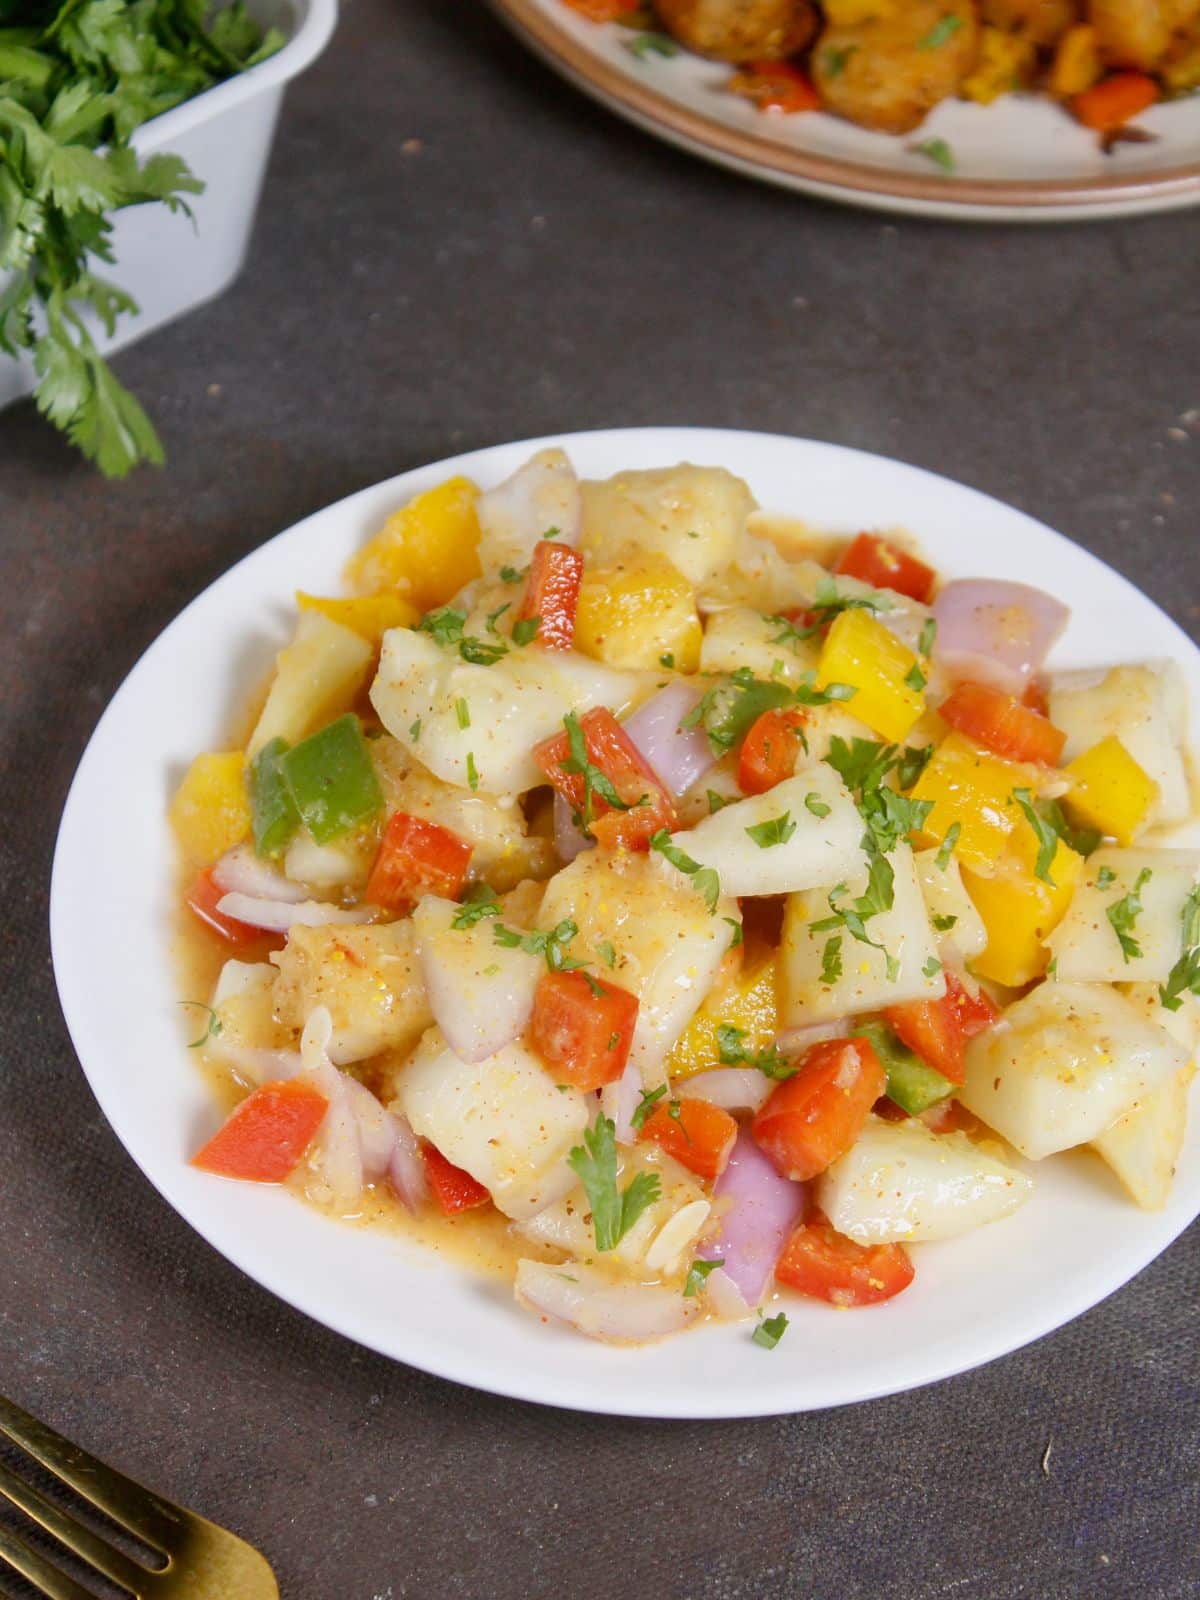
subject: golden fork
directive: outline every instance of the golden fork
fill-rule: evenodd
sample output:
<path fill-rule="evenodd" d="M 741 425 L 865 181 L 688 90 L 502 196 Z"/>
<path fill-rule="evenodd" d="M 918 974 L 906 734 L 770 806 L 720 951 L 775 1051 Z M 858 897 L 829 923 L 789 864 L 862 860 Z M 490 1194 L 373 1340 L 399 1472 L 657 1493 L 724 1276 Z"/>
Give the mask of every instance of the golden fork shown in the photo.
<path fill-rule="evenodd" d="M 165 1559 L 155 1570 L 130 1557 L 57 1506 L 0 1462 L 0 1493 L 87 1566 L 141 1600 L 279 1600 L 279 1589 L 270 1567 L 258 1551 L 228 1531 L 150 1492 L 61 1437 L 0 1395 L 0 1432 L 48 1471 Z M 46 1600 L 96 1600 L 91 1593 L 16 1534 L 0 1524 L 0 1565 L 22 1575 Z"/>

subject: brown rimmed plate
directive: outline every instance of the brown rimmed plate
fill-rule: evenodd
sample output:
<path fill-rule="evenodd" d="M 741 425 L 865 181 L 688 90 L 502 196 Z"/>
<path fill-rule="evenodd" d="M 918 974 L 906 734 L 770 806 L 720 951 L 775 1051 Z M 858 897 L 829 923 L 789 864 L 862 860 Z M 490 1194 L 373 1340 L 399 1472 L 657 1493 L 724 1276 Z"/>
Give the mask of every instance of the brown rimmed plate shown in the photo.
<path fill-rule="evenodd" d="M 1148 141 L 1120 144 L 1105 155 L 1095 137 L 1044 96 L 1008 95 L 988 107 L 953 100 L 936 108 L 919 132 L 905 139 L 873 133 L 823 113 L 786 116 L 759 110 L 726 89 L 730 68 L 683 51 L 669 58 L 629 49 L 635 36 L 619 25 L 590 23 L 559 0 L 491 0 L 492 5 L 524 42 L 565 78 L 615 112 L 672 144 L 741 173 L 790 189 L 878 210 L 959 220 L 1036 222 L 1097 219 L 1178 209 L 1200 203 L 1200 95 L 1153 107 L 1137 121 Z M 950 173 L 917 147 L 928 141 L 942 141 L 954 160 Z"/>

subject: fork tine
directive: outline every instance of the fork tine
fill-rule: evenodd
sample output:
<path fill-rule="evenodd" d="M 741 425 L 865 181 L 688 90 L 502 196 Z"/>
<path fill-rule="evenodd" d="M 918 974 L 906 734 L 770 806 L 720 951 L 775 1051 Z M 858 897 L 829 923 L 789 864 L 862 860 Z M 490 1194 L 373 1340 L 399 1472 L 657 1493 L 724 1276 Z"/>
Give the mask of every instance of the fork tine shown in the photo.
<path fill-rule="evenodd" d="M 41 1463 L 46 1469 L 134 1535 L 169 1556 L 185 1530 L 185 1515 L 176 1507 L 79 1448 L 0 1395 L 0 1432 Z"/>
<path fill-rule="evenodd" d="M 25 1513 L 69 1550 L 100 1573 L 137 1595 L 148 1572 L 64 1512 L 0 1462 L 0 1494 Z"/>
<path fill-rule="evenodd" d="M 17 1536 L 0 1525 L 0 1562 L 23 1577 L 48 1600 L 95 1600 L 95 1596 L 83 1588 L 38 1553 Z"/>

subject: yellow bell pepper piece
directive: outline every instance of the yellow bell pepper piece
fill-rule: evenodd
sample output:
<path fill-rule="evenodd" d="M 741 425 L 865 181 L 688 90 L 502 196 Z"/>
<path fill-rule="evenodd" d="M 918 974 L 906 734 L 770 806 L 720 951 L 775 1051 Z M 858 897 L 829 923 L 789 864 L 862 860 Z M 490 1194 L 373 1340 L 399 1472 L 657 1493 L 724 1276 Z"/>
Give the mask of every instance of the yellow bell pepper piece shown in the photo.
<path fill-rule="evenodd" d="M 464 477 L 455 477 L 419 496 L 389 518 L 380 532 L 346 564 L 346 579 L 354 587 L 367 594 L 394 588 L 423 612 L 447 603 L 465 584 L 481 574 L 478 552 L 480 529 L 476 513 L 477 487 Z"/>
<path fill-rule="evenodd" d="M 196 867 L 207 867 L 250 834 L 251 816 L 245 781 L 245 761 L 241 751 L 201 754 L 194 759 L 170 805 L 169 816 L 182 852 L 188 863 Z"/>
<path fill-rule="evenodd" d="M 673 1079 L 684 1078 L 721 1066 L 717 1036 L 718 1026 L 727 1025 L 743 1030 L 743 1047 L 756 1051 L 771 1043 L 778 1030 L 777 961 L 773 954 L 747 968 L 731 987 L 723 987 L 711 993 L 677 1041 L 666 1061 L 667 1074 Z"/>
<path fill-rule="evenodd" d="M 574 646 L 584 654 L 618 668 L 655 670 L 665 665 L 689 674 L 698 670 L 703 633 L 692 585 L 667 559 L 652 555 L 641 559 L 598 568 L 585 567 L 577 608 Z"/>
<path fill-rule="evenodd" d="M 1057 44 L 1047 83 L 1051 95 L 1066 99 L 1085 91 L 1098 81 L 1102 71 L 1101 57 L 1095 28 L 1084 23 L 1069 27 Z"/>
<path fill-rule="evenodd" d="M 315 596 L 299 591 L 295 594 L 300 611 L 316 611 L 356 633 L 378 649 L 384 632 L 394 627 L 413 627 L 421 616 L 415 606 L 394 591 L 385 590 L 373 594 L 349 598 L 331 598 Z"/>
<path fill-rule="evenodd" d="M 934 802 L 920 830 L 923 843 L 941 843 L 955 823 L 959 829 L 953 851 L 962 866 L 987 872 L 998 859 L 1023 815 L 1012 794 L 1015 788 L 1031 788 L 1037 780 L 1033 768 L 1007 760 L 988 752 L 957 731 L 942 741 L 911 792 L 914 799 Z"/>
<path fill-rule="evenodd" d="M 924 712 L 925 700 L 922 688 L 913 687 L 914 682 L 923 683 L 917 657 L 863 607 L 842 611 L 833 622 L 823 644 L 817 670 L 817 686 L 823 689 L 832 683 L 849 684 L 857 691 L 845 709 L 888 741 L 902 741 Z"/>
<path fill-rule="evenodd" d="M 1159 797 L 1159 786 L 1134 759 L 1115 735 L 1109 735 L 1067 765 L 1063 772 L 1072 784 L 1065 800 L 1066 807 L 1076 822 L 1098 829 L 1124 846 L 1131 845 Z"/>
<path fill-rule="evenodd" d="M 969 965 L 977 976 L 1011 987 L 1020 987 L 1043 975 L 1051 955 L 1043 942 L 1065 915 L 1083 868 L 1083 858 L 1059 840 L 1049 872 L 1053 885 L 1036 876 L 1034 870 L 1038 849 L 1037 839 L 1024 819 L 1013 835 L 1010 846 L 991 876 L 983 876 L 964 867 L 961 877 L 984 923 L 988 936 L 987 948 Z"/>
<path fill-rule="evenodd" d="M 991 26 L 984 26 L 981 32 L 979 53 L 975 69 L 962 81 L 961 92 L 965 98 L 983 104 L 990 104 L 1002 95 L 1023 88 L 1029 81 L 1037 62 L 1037 51 L 1033 41 Z"/>

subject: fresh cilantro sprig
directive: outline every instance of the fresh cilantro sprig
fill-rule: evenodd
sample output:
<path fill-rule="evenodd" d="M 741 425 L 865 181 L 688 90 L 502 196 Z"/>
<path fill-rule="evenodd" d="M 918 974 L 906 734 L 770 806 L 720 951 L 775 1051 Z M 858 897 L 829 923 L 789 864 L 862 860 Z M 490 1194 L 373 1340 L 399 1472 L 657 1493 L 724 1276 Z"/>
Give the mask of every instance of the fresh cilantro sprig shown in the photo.
<path fill-rule="evenodd" d="M 1035 808 L 1031 792 L 1025 788 L 1015 788 L 1010 798 L 1020 807 L 1034 833 L 1039 847 L 1034 867 L 1035 876 L 1054 888 L 1055 883 L 1050 871 L 1058 848 L 1059 836 L 1056 830 Z"/>
<path fill-rule="evenodd" d="M 564 773 L 583 777 L 584 797 L 582 810 L 573 814 L 573 821 L 587 836 L 591 838 L 591 825 L 594 820 L 594 795 L 598 795 L 610 809 L 625 812 L 649 798 L 643 795 L 638 802 L 625 802 L 609 777 L 589 758 L 585 736 L 577 714 L 571 711 L 562 718 L 568 741 L 569 756 L 558 764 Z"/>
<path fill-rule="evenodd" d="M 574 971 L 582 969 L 588 964 L 567 955 L 567 948 L 578 932 L 578 925 L 572 919 L 563 919 L 552 929 L 524 933 L 499 922 L 494 925 L 493 931 L 495 943 L 506 948 L 518 948 L 531 955 L 542 955 L 550 971 Z M 480 915 L 493 914 L 486 911 Z"/>
<path fill-rule="evenodd" d="M 649 848 L 659 853 L 678 870 L 691 878 L 693 887 L 703 898 L 710 915 L 714 913 L 721 893 L 719 876 L 715 869 L 701 865 L 672 843 L 669 831 L 664 828 L 654 833 L 649 840 Z"/>
<path fill-rule="evenodd" d="M 875 846 L 882 853 L 889 853 L 901 838 L 921 827 L 932 808 L 932 802 L 915 800 L 891 787 L 884 780 L 895 770 L 900 781 L 909 778 L 914 782 L 925 762 L 913 763 L 912 756 L 925 757 L 925 752 L 858 738 L 852 739 L 849 744 L 839 736 L 833 736 L 825 760 L 841 777 L 855 799 Z"/>
<path fill-rule="evenodd" d="M 451 927 L 457 931 L 472 927 L 485 918 L 498 917 L 501 913 L 501 908 L 493 890 L 485 883 L 479 883 L 471 889 L 466 900 L 458 910 L 452 920 Z"/>
<path fill-rule="evenodd" d="M 142 461 L 161 465 L 165 455 L 152 423 L 135 397 L 119 383 L 94 342 L 95 322 L 111 337 L 120 319 L 138 312 L 131 296 L 95 272 L 97 264 L 113 265 L 113 215 L 128 206 L 158 202 L 173 212 L 187 212 L 187 198 L 205 188 L 178 155 L 163 153 L 140 160 L 128 141 L 141 124 L 266 58 L 285 42 L 277 29 L 263 31 L 239 1 L 206 19 L 206 8 L 192 0 L 140 0 L 137 5 L 108 0 L 0 0 L 0 350 L 12 358 L 30 354 L 37 374 L 36 405 L 106 476 L 121 477 Z"/>
<path fill-rule="evenodd" d="M 756 1069 L 772 1080 L 782 1081 L 795 1076 L 797 1069 L 791 1066 L 785 1058 L 780 1055 L 774 1045 L 764 1046 L 756 1051 L 748 1048 L 744 1043 L 745 1031 L 730 1024 L 720 1024 L 716 1032 L 719 1060 L 726 1066 L 741 1066 Z"/>
<path fill-rule="evenodd" d="M 757 824 L 747 826 L 744 831 L 759 848 L 764 849 L 787 843 L 795 833 L 797 825 L 791 818 L 790 810 L 786 810 L 781 814 Z"/>
<path fill-rule="evenodd" d="M 769 617 L 768 621 L 778 624 L 781 630 L 770 642 L 794 644 L 808 640 L 819 633 L 841 613 L 853 609 L 865 609 L 873 613 L 892 610 L 893 601 L 880 591 L 871 589 L 859 594 L 840 590 L 834 579 L 826 577 L 818 581 L 812 606 L 806 611 L 803 622 L 793 622 L 781 616 Z"/>
<path fill-rule="evenodd" d="M 487 666 L 494 664 L 508 653 L 508 645 L 498 638 L 494 644 L 465 633 L 466 614 L 447 605 L 426 614 L 417 625 L 417 631 L 428 632 L 442 648 L 457 648 L 463 659 L 471 664 Z"/>
<path fill-rule="evenodd" d="M 703 728 L 714 755 L 723 756 L 740 743 L 760 716 L 769 711 L 794 706 L 814 707 L 850 700 L 857 691 L 849 684 L 831 683 L 820 689 L 816 688 L 811 673 L 793 686 L 757 678 L 749 668 L 739 668 L 708 689 L 695 706 L 679 721 L 682 729 Z"/>
<path fill-rule="evenodd" d="M 568 1155 L 568 1162 L 583 1186 L 590 1206 L 597 1251 L 604 1252 L 615 1248 L 647 1208 L 660 1198 L 661 1186 L 658 1174 L 639 1172 L 623 1190 L 619 1189 L 617 1179 L 615 1125 L 611 1118 L 601 1115 L 592 1128 L 584 1132 L 582 1145 L 574 1147 Z"/>
<path fill-rule="evenodd" d="M 199 1049 L 211 1038 L 220 1036 L 223 1031 L 223 1025 L 217 1011 L 211 1006 L 203 1002 L 186 1000 L 178 1003 L 184 1007 L 198 1008 L 206 1013 L 204 1033 L 188 1043 L 187 1049 Z"/>

